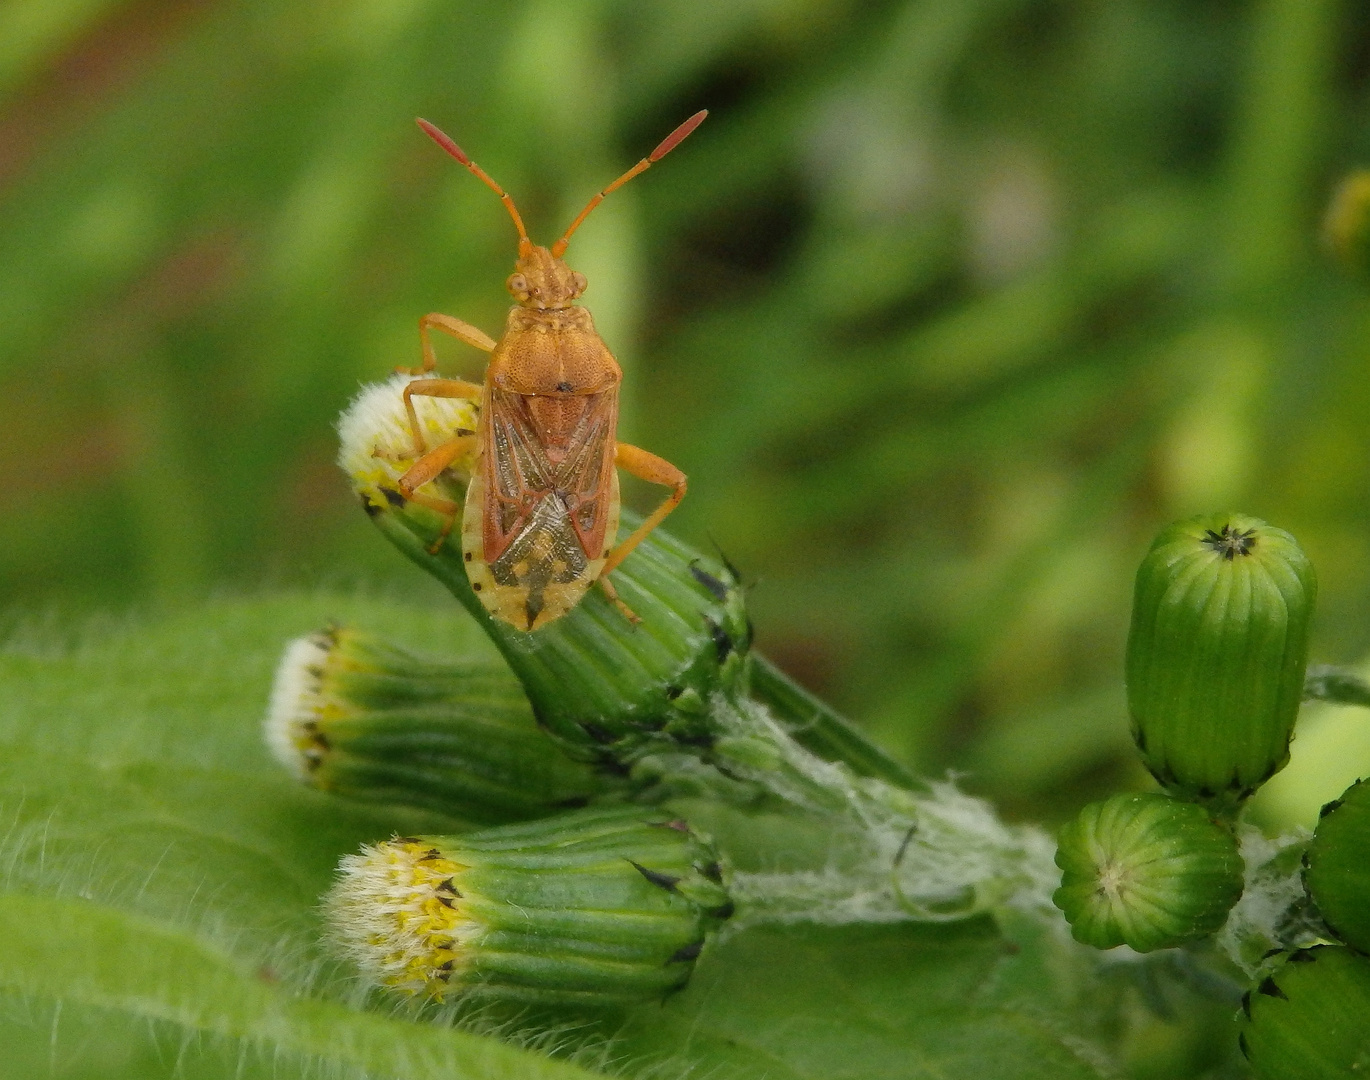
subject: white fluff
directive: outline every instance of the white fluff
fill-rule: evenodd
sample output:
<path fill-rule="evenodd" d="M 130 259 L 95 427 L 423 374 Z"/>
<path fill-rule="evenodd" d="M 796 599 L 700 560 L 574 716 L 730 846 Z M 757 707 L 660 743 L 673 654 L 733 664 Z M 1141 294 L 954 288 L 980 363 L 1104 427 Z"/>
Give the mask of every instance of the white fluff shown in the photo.
<path fill-rule="evenodd" d="M 407 993 L 443 997 L 449 978 L 457 982 L 473 941 L 483 929 L 461 910 L 461 905 L 448 906 L 437 903 L 439 882 L 461 868 L 450 860 L 426 858 L 427 845 L 399 839 L 363 847 L 360 853 L 341 859 L 338 880 L 323 903 L 329 935 L 360 970 L 365 980 Z M 440 976 L 443 963 L 448 965 L 448 975 Z"/>
<path fill-rule="evenodd" d="M 403 402 L 403 388 L 414 379 L 433 377 L 396 374 L 384 382 L 365 385 L 342 414 L 337 425 L 340 442 L 338 461 L 357 493 L 375 497 L 378 505 L 382 504 L 381 488 L 394 490 L 399 479 L 416 460 L 413 437 Z M 468 400 L 414 396 L 413 400 L 425 443 L 430 450 L 453 438 L 459 430 L 474 431 L 478 414 L 478 405 Z M 458 459 L 451 468 L 459 472 L 471 461 Z"/>
<path fill-rule="evenodd" d="M 729 760 L 729 771 L 757 784 L 789 804 L 826 819 L 834 831 L 830 865 L 818 871 L 767 873 L 735 872 L 729 891 L 738 904 L 738 916 L 729 924 L 732 931 L 757 922 L 875 923 L 955 920 L 1002 904 L 1057 919 L 1050 897 L 1059 882 L 1052 840 L 1038 829 L 1004 824 L 987 802 L 964 794 L 951 781 L 927 783 L 923 790 L 911 793 L 853 773 L 845 765 L 822 761 L 792 741 L 765 708 L 755 703 L 734 703 L 719 694 L 712 703 L 715 721 L 735 739 L 759 738 L 782 754 L 769 768 L 750 768 L 745 762 Z"/>
<path fill-rule="evenodd" d="M 310 773 L 309 763 L 302 750 L 312 742 L 304 725 L 318 718 L 322 703 L 321 685 L 324 668 L 334 643 L 323 633 L 292 640 L 287 644 L 276 672 L 263 729 L 265 742 L 275 758 L 299 779 L 308 781 Z"/>
<path fill-rule="evenodd" d="M 1238 831 L 1241 853 L 1245 863 L 1245 883 L 1243 893 L 1216 939 L 1220 948 L 1249 975 L 1254 976 L 1261 968 L 1269 950 L 1306 947 L 1323 941 L 1323 929 L 1308 910 L 1302 878 L 1301 854 L 1311 836 L 1306 829 L 1299 829 L 1275 838 L 1268 838 L 1253 826 L 1241 826 Z"/>

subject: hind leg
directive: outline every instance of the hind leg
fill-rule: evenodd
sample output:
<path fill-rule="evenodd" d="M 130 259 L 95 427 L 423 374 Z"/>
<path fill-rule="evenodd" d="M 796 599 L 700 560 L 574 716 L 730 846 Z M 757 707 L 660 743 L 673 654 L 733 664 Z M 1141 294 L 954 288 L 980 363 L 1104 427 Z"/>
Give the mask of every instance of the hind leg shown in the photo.
<path fill-rule="evenodd" d="M 644 481 L 673 488 L 671 492 L 632 534 L 612 549 L 607 557 L 601 576 L 608 576 L 639 543 L 648 536 L 680 502 L 686 494 L 687 478 L 681 470 L 658 456 L 626 443 L 617 443 L 615 459 L 617 466 Z"/>

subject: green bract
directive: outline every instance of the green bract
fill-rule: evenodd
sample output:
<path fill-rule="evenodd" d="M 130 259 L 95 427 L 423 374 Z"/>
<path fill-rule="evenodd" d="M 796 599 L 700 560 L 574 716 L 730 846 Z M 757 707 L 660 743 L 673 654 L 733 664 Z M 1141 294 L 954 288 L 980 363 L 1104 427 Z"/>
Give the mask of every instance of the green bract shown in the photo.
<path fill-rule="evenodd" d="M 1370 954 L 1370 781 L 1360 780 L 1335 801 L 1323 808 L 1315 836 L 1308 850 L 1305 877 L 1306 886 L 1325 921 L 1345 943 Z"/>
<path fill-rule="evenodd" d="M 579 1005 L 611 1005 L 661 997 L 685 984 L 709 932 L 732 913 L 717 855 L 710 844 L 681 821 L 640 809 L 588 810 L 459 836 L 404 837 L 366 848 L 342 861 L 339 881 L 325 903 L 331 935 L 374 982 L 404 994 L 440 1000 L 449 997 Z"/>
<path fill-rule="evenodd" d="M 1370 959 L 1338 946 L 1323 946 L 1293 953 L 1279 969 L 1244 997 L 1238 1042 L 1257 1076 L 1264 1080 L 1350 1080 L 1370 1074 Z"/>
<path fill-rule="evenodd" d="M 1243 862 L 1232 834 L 1211 821 L 1202 807 L 1157 793 L 1120 794 L 1087 806 L 1061 830 L 1055 863 L 1062 869 L 1062 884 L 1052 901 L 1064 912 L 1076 939 L 1104 950 L 1124 944 L 1142 952 L 1174 946 L 1218 931 L 1243 890 Z"/>
<path fill-rule="evenodd" d="M 570 761 L 537 726 L 519 684 L 502 664 L 421 659 L 374 636 L 341 626 L 289 642 L 278 669 L 265 727 L 267 741 L 278 760 L 308 784 L 352 798 L 427 807 L 474 821 L 491 824 L 535 817 L 585 801 L 611 784 L 587 765 Z"/>
<path fill-rule="evenodd" d="M 1305 678 L 1308 627 L 1316 592 L 1314 571 L 1292 535 L 1240 513 L 1198 517 L 1170 526 L 1159 535 L 1138 570 L 1127 654 L 1127 687 L 1134 737 L 1149 770 L 1167 790 L 1197 798 L 1239 802 L 1284 765 Z"/>
<path fill-rule="evenodd" d="M 340 461 L 373 521 L 403 553 L 443 583 L 486 630 L 522 684 L 539 722 L 576 758 L 625 763 L 648 751 L 673 745 L 707 746 L 715 736 L 708 715 L 708 697 L 717 692 L 739 692 L 746 688 L 751 629 L 736 577 L 727 566 L 704 558 L 657 529 L 613 573 L 617 592 L 642 621 L 634 626 L 595 587 L 571 613 L 531 634 L 492 618 L 470 588 L 457 535 L 432 552 L 444 522 L 436 512 L 404 499 L 397 484 L 415 454 L 401 400 L 405 376 L 366 388 L 340 420 Z M 430 443 L 472 423 L 467 403 L 424 398 L 420 419 Z M 461 473 L 451 470 L 436 482 L 454 502 L 465 497 Z M 623 527 L 630 530 L 641 519 L 624 511 Z"/>

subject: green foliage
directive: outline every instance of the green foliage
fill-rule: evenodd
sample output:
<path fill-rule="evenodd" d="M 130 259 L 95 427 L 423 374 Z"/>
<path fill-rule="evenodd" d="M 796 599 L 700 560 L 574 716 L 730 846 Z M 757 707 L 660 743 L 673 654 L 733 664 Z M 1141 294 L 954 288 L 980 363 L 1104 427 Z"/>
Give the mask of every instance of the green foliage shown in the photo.
<path fill-rule="evenodd" d="M 712 536 L 758 586 L 750 599 L 765 650 L 924 771 L 974 765 L 978 785 L 1032 817 L 1040 804 L 1062 818 L 1134 767 L 1112 693 L 1125 630 L 1125 572 L 1160 523 L 1216 506 L 1240 505 L 1299 534 L 1336 601 L 1319 629 L 1345 662 L 1370 645 L 1370 494 L 1364 331 L 1370 298 L 1317 254 L 1316 227 L 1332 178 L 1368 149 L 1363 70 L 1348 63 L 1368 30 L 1356 6 L 1329 0 L 1265 0 L 1251 5 L 1079 0 L 746 0 L 705 10 L 681 0 L 600 0 L 580 5 L 297 0 L 225 1 L 170 12 L 135 0 L 13 0 L 0 24 L 0 116 L 11 124 L 0 174 L 0 473 L 0 590 L 13 599 L 94 606 L 194 595 L 221 581 L 410 580 L 364 525 L 331 470 L 331 423 L 357 383 L 417 359 L 416 318 L 439 309 L 498 332 L 514 253 L 512 227 L 491 194 L 416 131 L 416 114 L 439 122 L 518 199 L 535 238 L 557 234 L 589 196 L 699 106 L 712 116 L 677 153 L 604 204 L 569 248 L 602 331 L 627 368 L 626 437 L 680 464 L 692 485 L 672 527 L 702 548 Z M 443 341 L 443 368 L 473 375 L 481 358 Z"/>
<path fill-rule="evenodd" d="M 440 122 L 517 198 L 536 238 L 558 233 L 587 197 L 699 106 L 712 116 L 681 151 L 605 203 L 569 249 L 601 330 L 626 367 L 625 437 L 681 465 L 692 488 L 671 526 L 700 548 L 712 537 L 744 571 L 761 650 L 861 721 L 903 767 L 969 769 L 971 786 L 1025 819 L 1064 818 L 1107 789 L 1145 781 L 1131 754 L 1119 681 L 1130 571 L 1160 523 L 1222 505 L 1243 505 L 1299 535 L 1325 586 L 1313 655 L 1345 664 L 1370 648 L 1370 380 L 1364 379 L 1370 295 L 1316 253 L 1315 229 L 1332 182 L 1370 154 L 1364 11 L 1336 0 L 1187 4 L 1169 0 L 746 0 L 710 7 L 679 0 L 447 4 L 431 0 L 223 0 L 197 5 L 125 0 L 14 0 L 0 7 L 0 591 L 9 623 L 49 605 L 84 611 L 200 598 L 223 584 L 373 582 L 408 595 L 429 593 L 365 522 L 334 469 L 332 422 L 357 385 L 417 358 L 416 318 L 435 309 L 499 330 L 513 230 L 491 194 L 416 132 L 415 114 Z M 309 632 L 351 607 L 300 600 L 244 622 L 222 604 L 139 631 L 5 655 L 4 754 L 8 889 L 93 895 L 156 926 L 188 926 L 247 970 L 282 940 L 302 981 L 315 928 L 308 914 L 340 852 L 420 822 L 329 802 L 269 770 L 250 723 L 277 657 L 254 639 Z M 22 1075 L 271 1075 L 283 1047 L 242 1018 L 201 1029 L 142 1019 L 155 993 L 108 1000 L 30 990 L 7 997 L 5 1053 Z M 1319 711 L 1256 811 L 1288 823 L 1370 769 L 1370 743 L 1350 751 L 1336 713 Z M 1166 1080 L 1219 1066 L 1221 1029 L 1143 1016 L 1123 1042 Z M 490 657 L 454 620 L 373 604 L 366 628 L 422 640 L 428 627 Z M 771 988 L 848 954 L 831 931 L 786 940 Z M 894 988 L 929 1045 L 963 1029 L 910 982 Z M 739 1011 L 752 1071 L 783 1069 Z M 1333 785 L 1297 778 L 1300 752 L 1320 748 Z M 480 358 L 444 341 L 443 370 L 472 376 Z M 889 929 L 865 940 L 926 946 L 957 939 Z"/>
<path fill-rule="evenodd" d="M 20 632 L 0 654 L 0 691 L 9 705 L 0 721 L 0 800 L 5 822 L 0 922 L 0 1039 L 18 1076 L 123 1077 L 298 1075 L 568 1078 L 596 1073 L 667 1076 L 696 1072 L 793 1077 L 1091 1077 L 1103 1059 L 1103 1001 L 1091 963 L 1034 922 L 1001 933 L 984 920 L 951 927 L 748 931 L 708 949 L 689 988 L 666 1001 L 590 1026 L 579 1013 L 502 1022 L 514 1044 L 485 1034 L 497 1018 L 475 1017 L 475 1030 L 455 1030 L 430 1018 L 359 1011 L 350 981 L 317 953 L 319 896 L 328 888 L 338 857 L 395 832 L 451 831 L 461 824 L 424 811 L 349 803 L 303 787 L 267 757 L 257 730 L 276 656 L 284 640 L 331 617 L 348 619 L 409 644 L 476 658 L 483 649 L 465 615 L 331 595 L 216 602 L 191 614 L 67 635 L 52 628 Z M 520 1032 L 560 1046 L 561 1062 L 519 1045 Z M 744 862 L 772 859 L 770 843 L 732 843 Z"/>

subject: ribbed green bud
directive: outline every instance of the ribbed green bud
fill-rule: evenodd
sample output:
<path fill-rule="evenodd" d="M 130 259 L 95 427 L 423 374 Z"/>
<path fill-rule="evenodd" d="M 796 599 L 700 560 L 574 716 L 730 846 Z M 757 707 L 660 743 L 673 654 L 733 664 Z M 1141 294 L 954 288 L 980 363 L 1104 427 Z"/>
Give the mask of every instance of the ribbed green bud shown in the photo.
<path fill-rule="evenodd" d="M 1370 959 L 1339 946 L 1321 946 L 1292 953 L 1284 964 L 1243 998 L 1239 1027 L 1239 1045 L 1260 1080 L 1353 1080 L 1370 1075 Z"/>
<path fill-rule="evenodd" d="M 490 635 L 521 682 L 540 723 L 575 757 L 623 763 L 653 749 L 676 745 L 707 746 L 714 737 L 707 702 L 714 692 L 742 692 L 746 687 L 751 629 L 736 576 L 726 565 L 703 557 L 656 529 L 612 574 L 619 596 L 642 620 L 635 626 L 595 587 L 569 614 L 530 634 L 491 617 L 470 588 L 458 535 L 449 536 L 435 554 L 430 551 L 444 526 L 440 514 L 402 497 L 397 481 L 413 462 L 414 450 L 400 396 L 407 377 L 365 388 L 340 420 L 340 461 L 371 519 L 404 554 L 443 583 Z M 473 423 L 469 403 L 422 398 L 420 415 L 430 446 Z M 464 477 L 457 468 L 432 482 L 441 496 L 459 502 L 465 497 Z M 625 536 L 641 519 L 625 510 L 622 525 Z"/>
<path fill-rule="evenodd" d="M 1241 800 L 1287 763 L 1289 742 L 1304 688 L 1308 628 L 1317 589 L 1312 567 L 1292 536 L 1251 516 L 1221 513 L 1173 524 L 1159 535 L 1138 570 L 1127 653 L 1127 690 L 1134 737 L 1148 769 L 1166 789 L 1181 795 L 1232 804 Z"/>
<path fill-rule="evenodd" d="M 1351 172 L 1341 182 L 1335 190 L 1324 219 L 1323 232 L 1326 245 L 1345 267 L 1363 276 L 1370 276 L 1370 171 L 1361 169 Z"/>
<path fill-rule="evenodd" d="M 332 936 L 372 981 L 402 994 L 439 1000 L 452 997 L 585 1006 L 613 1005 L 660 998 L 685 984 L 707 937 L 733 911 L 713 846 L 681 821 L 640 809 L 583 810 L 529 823 L 494 828 L 462 836 L 405 837 L 368 847 L 341 862 L 340 879 L 324 903 Z"/>
<path fill-rule="evenodd" d="M 1243 861 L 1232 833 L 1211 821 L 1202 807 L 1157 793 L 1120 794 L 1089 805 L 1060 831 L 1056 862 L 1062 871 L 1062 883 L 1052 900 L 1063 911 L 1077 940 L 1103 950 L 1125 944 L 1140 952 L 1176 946 L 1219 931 L 1243 890 Z"/>
<path fill-rule="evenodd" d="M 348 628 L 336 627 L 290 642 L 279 665 L 265 727 L 266 741 L 279 761 L 306 783 L 350 798 L 427 807 L 485 824 L 521 820 L 582 803 L 611 783 L 588 766 L 568 759 L 536 725 L 518 681 L 500 664 L 423 660 L 374 636 Z"/>
<path fill-rule="evenodd" d="M 1324 920 L 1342 941 L 1365 953 L 1370 953 L 1370 782 L 1362 778 L 1339 798 L 1323 807 L 1315 835 L 1306 856 L 1305 884 Z"/>

